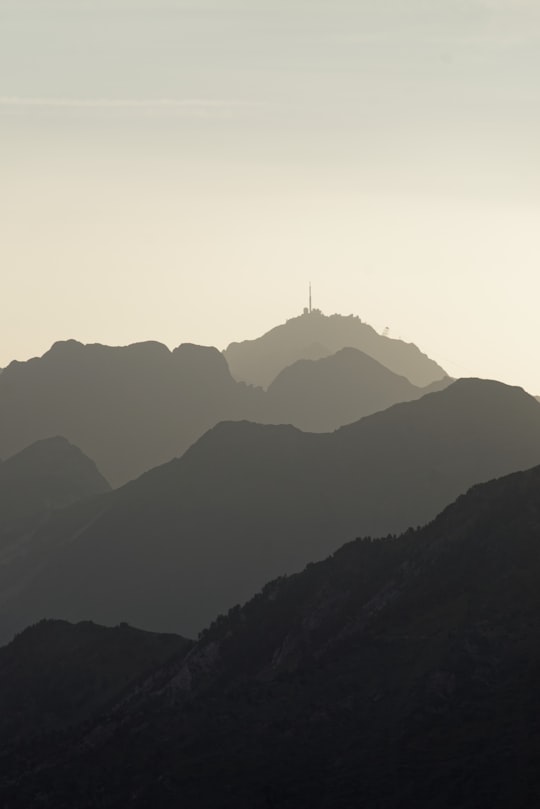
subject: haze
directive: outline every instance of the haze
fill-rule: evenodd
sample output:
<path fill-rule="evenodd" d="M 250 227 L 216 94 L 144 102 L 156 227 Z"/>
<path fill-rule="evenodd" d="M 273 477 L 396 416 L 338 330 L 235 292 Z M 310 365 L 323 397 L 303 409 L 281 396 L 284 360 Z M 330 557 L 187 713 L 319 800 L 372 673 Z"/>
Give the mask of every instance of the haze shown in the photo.
<path fill-rule="evenodd" d="M 302 310 L 311 279 L 315 304 L 325 312 L 353 312 L 379 329 L 417 344 L 455 376 L 495 377 L 540 394 L 536 331 L 538 299 L 539 119 L 536 82 L 540 69 L 540 9 L 534 0 L 400 0 L 312 2 L 273 0 L 122 1 L 0 0 L 0 69 L 1 365 L 44 352 L 56 339 L 119 344 L 154 338 L 173 346 L 185 341 L 218 345 L 254 336 Z"/>

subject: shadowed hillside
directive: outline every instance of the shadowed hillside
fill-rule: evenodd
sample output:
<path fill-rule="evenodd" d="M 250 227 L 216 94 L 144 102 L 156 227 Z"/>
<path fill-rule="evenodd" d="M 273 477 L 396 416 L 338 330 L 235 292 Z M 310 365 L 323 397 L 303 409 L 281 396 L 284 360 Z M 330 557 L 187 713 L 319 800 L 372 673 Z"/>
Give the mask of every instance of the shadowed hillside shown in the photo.
<path fill-rule="evenodd" d="M 0 795 L 8 807 L 148 807 L 200 809 L 284 809 L 370 806 L 388 809 L 509 809 L 528 809 L 540 800 L 539 648 L 540 616 L 540 467 L 474 488 L 423 529 L 385 540 L 359 539 L 344 546 L 330 558 L 292 577 L 275 580 L 244 607 L 236 607 L 213 623 L 186 657 L 155 671 L 145 684 L 90 728 L 75 729 L 64 740 L 5 753 L 0 760 Z"/>
<path fill-rule="evenodd" d="M 373 358 L 395 373 L 406 378 L 415 385 L 423 387 L 444 377 L 445 373 L 443 369 L 419 350 L 415 345 L 380 335 L 370 326 L 362 322 L 358 317 L 337 315 L 326 316 L 317 310 L 313 310 L 276 327 L 257 339 L 230 344 L 224 353 L 232 373 L 236 379 L 266 388 L 283 369 L 302 359 L 319 359 L 330 355 L 346 347 L 356 348 Z"/>
<path fill-rule="evenodd" d="M 147 633 L 125 625 L 112 628 L 101 627 L 89 622 L 73 625 L 60 621 L 42 621 L 19 635 L 7 646 L 0 649 L 0 751 L 7 744 L 58 731 L 87 720 L 118 698 L 125 690 L 151 671 L 175 658 L 183 656 L 190 647 L 190 642 L 178 636 Z"/>
<path fill-rule="evenodd" d="M 109 491 L 110 486 L 89 458 L 63 438 L 55 437 L 34 443 L 0 465 L 0 554 L 13 543 L 45 521 L 53 511 L 67 506 L 89 497 Z"/>
<path fill-rule="evenodd" d="M 0 636 L 8 640 L 11 633 L 40 618 L 89 619 L 111 625 L 123 620 L 144 628 L 193 636 L 217 613 L 249 597 L 270 578 L 301 569 L 307 562 L 320 559 L 357 534 L 383 535 L 425 523 L 473 483 L 540 463 L 540 405 L 520 389 L 482 380 L 462 380 L 439 392 L 391 408 L 329 434 L 308 434 L 286 426 L 265 426 L 247 423 L 222 423 L 208 433 L 181 458 L 158 468 L 92 504 L 85 503 L 59 514 L 34 537 L 39 556 L 28 558 L 28 585 L 15 594 L 0 593 Z"/>

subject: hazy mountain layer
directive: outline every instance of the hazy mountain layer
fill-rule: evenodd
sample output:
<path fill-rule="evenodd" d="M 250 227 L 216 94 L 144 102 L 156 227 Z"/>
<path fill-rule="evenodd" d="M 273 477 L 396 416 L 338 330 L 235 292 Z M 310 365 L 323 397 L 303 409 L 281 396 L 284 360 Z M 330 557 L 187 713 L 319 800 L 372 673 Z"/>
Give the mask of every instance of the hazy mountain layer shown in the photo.
<path fill-rule="evenodd" d="M 446 376 L 444 370 L 412 344 L 380 335 L 370 326 L 353 316 L 346 317 L 339 315 L 326 316 L 317 310 L 289 320 L 256 339 L 230 344 L 224 353 L 232 373 L 236 379 L 266 388 L 283 369 L 302 359 L 317 359 L 328 356 L 345 347 L 354 347 L 375 359 L 393 372 L 406 378 L 415 385 L 423 387 Z"/>
<path fill-rule="evenodd" d="M 24 363 L 12 362 L 0 376 L 0 457 L 12 454 L 33 441 L 53 435 L 63 435 L 94 459 L 111 484 L 116 486 L 179 454 L 219 420 L 251 417 L 258 392 L 234 381 L 221 354 L 215 349 L 185 344 L 172 351 L 158 343 L 141 343 L 121 348 L 98 345 L 82 345 L 74 340 L 55 344 L 44 356 Z"/>
<path fill-rule="evenodd" d="M 93 458 L 111 483 L 117 486 L 181 454 L 205 432 L 220 421 L 245 419 L 266 423 L 292 423 L 300 427 L 318 430 L 331 430 L 399 401 L 419 398 L 426 390 L 416 388 L 359 352 L 350 349 L 312 364 L 299 363 L 283 373 L 268 393 L 233 380 L 224 358 L 216 349 L 185 344 L 172 352 L 160 343 L 142 343 L 122 348 L 81 344 L 73 341 L 55 344 L 44 356 L 24 363 L 12 363 L 0 377 L 0 456 L 11 455 L 34 441 L 61 434 Z"/>
<path fill-rule="evenodd" d="M 56 742 L 2 756 L 0 795 L 8 807 L 148 807 L 199 809 L 284 809 L 370 806 L 388 809 L 480 809 L 529 809 L 540 801 L 539 645 L 540 612 L 540 467 L 472 489 L 428 526 L 395 539 L 352 541 L 322 563 L 308 566 L 303 573 L 271 583 L 247 605 L 219 618 L 185 657 L 159 670 L 103 719 Z"/>
<path fill-rule="evenodd" d="M 271 423 L 290 423 L 302 430 L 316 432 L 329 432 L 363 417 L 387 408 L 396 403 L 416 399 L 430 391 L 412 384 L 405 377 L 397 375 L 365 353 L 353 348 L 344 348 L 330 356 L 317 360 L 301 359 L 281 371 L 268 388 L 266 395 L 266 407 Z M 447 377 L 432 385 L 443 388 L 452 381 Z"/>
<path fill-rule="evenodd" d="M 192 636 L 221 611 L 250 597 L 269 578 L 301 569 L 307 562 L 319 559 L 356 535 L 384 535 L 426 522 L 473 483 L 540 463 L 540 405 L 520 389 L 482 380 L 461 380 L 442 391 L 391 408 L 329 434 L 307 434 L 287 426 L 265 426 L 246 423 L 224 423 L 211 430 L 182 457 L 89 504 L 80 504 L 55 517 L 34 539 L 40 554 L 27 560 L 29 583 L 16 594 L 0 593 L 0 637 L 8 640 L 12 633 L 43 616 L 115 624 L 123 620 L 144 628 Z"/>
<path fill-rule="evenodd" d="M 63 438 L 55 437 L 34 443 L 0 465 L 0 560 L 9 546 L 33 530 L 54 511 L 86 498 L 109 491 L 110 486 L 89 458 Z"/>

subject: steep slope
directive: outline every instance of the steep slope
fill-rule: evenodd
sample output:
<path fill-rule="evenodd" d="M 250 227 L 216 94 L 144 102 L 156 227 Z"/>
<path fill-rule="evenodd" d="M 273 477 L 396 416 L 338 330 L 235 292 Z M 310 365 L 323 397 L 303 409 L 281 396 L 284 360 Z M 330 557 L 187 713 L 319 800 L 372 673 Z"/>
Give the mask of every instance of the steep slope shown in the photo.
<path fill-rule="evenodd" d="M 269 578 L 301 569 L 307 563 L 321 558 L 355 535 L 384 535 L 425 523 L 473 483 L 540 463 L 540 405 L 520 389 L 482 380 L 462 380 L 439 392 L 391 408 L 329 434 L 307 434 L 287 426 L 265 426 L 246 423 L 224 423 L 210 431 L 183 456 L 93 503 L 77 506 L 57 516 L 34 537 L 41 556 L 28 560 L 33 567 L 26 586 L 16 593 L 0 592 L 0 637 L 6 640 L 22 627 L 43 617 L 90 619 L 109 625 L 123 620 L 144 628 L 193 636 L 216 614 L 250 597 Z"/>
<path fill-rule="evenodd" d="M 85 345 L 71 340 L 55 344 L 43 357 L 21 363 L 12 362 L 0 377 L 0 456 L 10 455 L 36 440 L 62 434 L 93 458 L 112 485 L 116 486 L 181 453 L 220 419 L 251 417 L 258 392 L 232 380 L 222 355 L 215 349 L 185 344 L 171 352 L 162 344 L 149 342 L 120 347 Z"/>
<path fill-rule="evenodd" d="M 316 432 L 328 432 L 397 403 L 419 398 L 427 392 L 411 383 L 405 377 L 395 374 L 365 353 L 353 348 L 344 348 L 334 354 L 319 360 L 300 359 L 280 372 L 267 389 L 266 406 L 269 418 L 274 423 L 290 423 L 302 430 Z M 450 380 L 446 377 L 446 384 L 450 384 Z M 440 386 L 445 387 L 441 379 Z"/>
<path fill-rule="evenodd" d="M 243 608 L 235 608 L 212 624 L 187 656 L 160 669 L 102 720 L 72 732 L 65 740 L 7 754 L 0 759 L 0 796 L 11 809 L 38 807 L 147 807 L 199 809 L 284 809 L 370 806 L 388 809 L 479 809 L 528 809 L 540 800 L 539 646 L 540 616 L 540 472 L 538 468 L 473 488 L 426 527 L 391 540 L 354 540 L 323 562 L 308 566 L 303 573 L 273 582 Z"/>
<path fill-rule="evenodd" d="M 27 533 L 33 530 L 56 510 L 93 496 L 109 491 L 110 487 L 93 462 L 64 438 L 56 437 L 34 443 L 0 465 L 0 553 Z"/>
<path fill-rule="evenodd" d="M 364 323 L 358 317 L 337 315 L 326 316 L 316 310 L 298 317 L 293 318 L 271 330 L 259 338 L 230 344 L 224 352 L 232 374 L 237 379 L 266 388 L 284 368 L 302 359 L 318 359 L 334 353 L 345 347 L 356 348 L 373 358 L 396 374 L 406 377 L 412 384 L 423 387 L 446 376 L 444 370 L 414 345 L 380 335 L 370 326 Z"/>
<path fill-rule="evenodd" d="M 104 628 L 89 622 L 73 625 L 60 621 L 42 621 L 19 635 L 7 646 L 0 649 L 0 750 L 7 744 L 58 731 L 89 719 L 122 694 L 128 688 L 151 671 L 175 658 L 183 656 L 190 647 L 190 642 L 176 635 L 158 635 L 137 630 L 125 625 L 113 628 Z"/>

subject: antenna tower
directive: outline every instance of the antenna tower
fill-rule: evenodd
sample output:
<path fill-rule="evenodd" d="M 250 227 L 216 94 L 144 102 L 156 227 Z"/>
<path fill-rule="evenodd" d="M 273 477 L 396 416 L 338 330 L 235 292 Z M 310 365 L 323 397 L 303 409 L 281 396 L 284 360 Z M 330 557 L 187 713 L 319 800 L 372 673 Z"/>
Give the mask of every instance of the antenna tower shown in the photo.
<path fill-rule="evenodd" d="M 309 284 L 309 312 L 311 315 L 312 311 L 312 300 L 311 281 Z"/>

